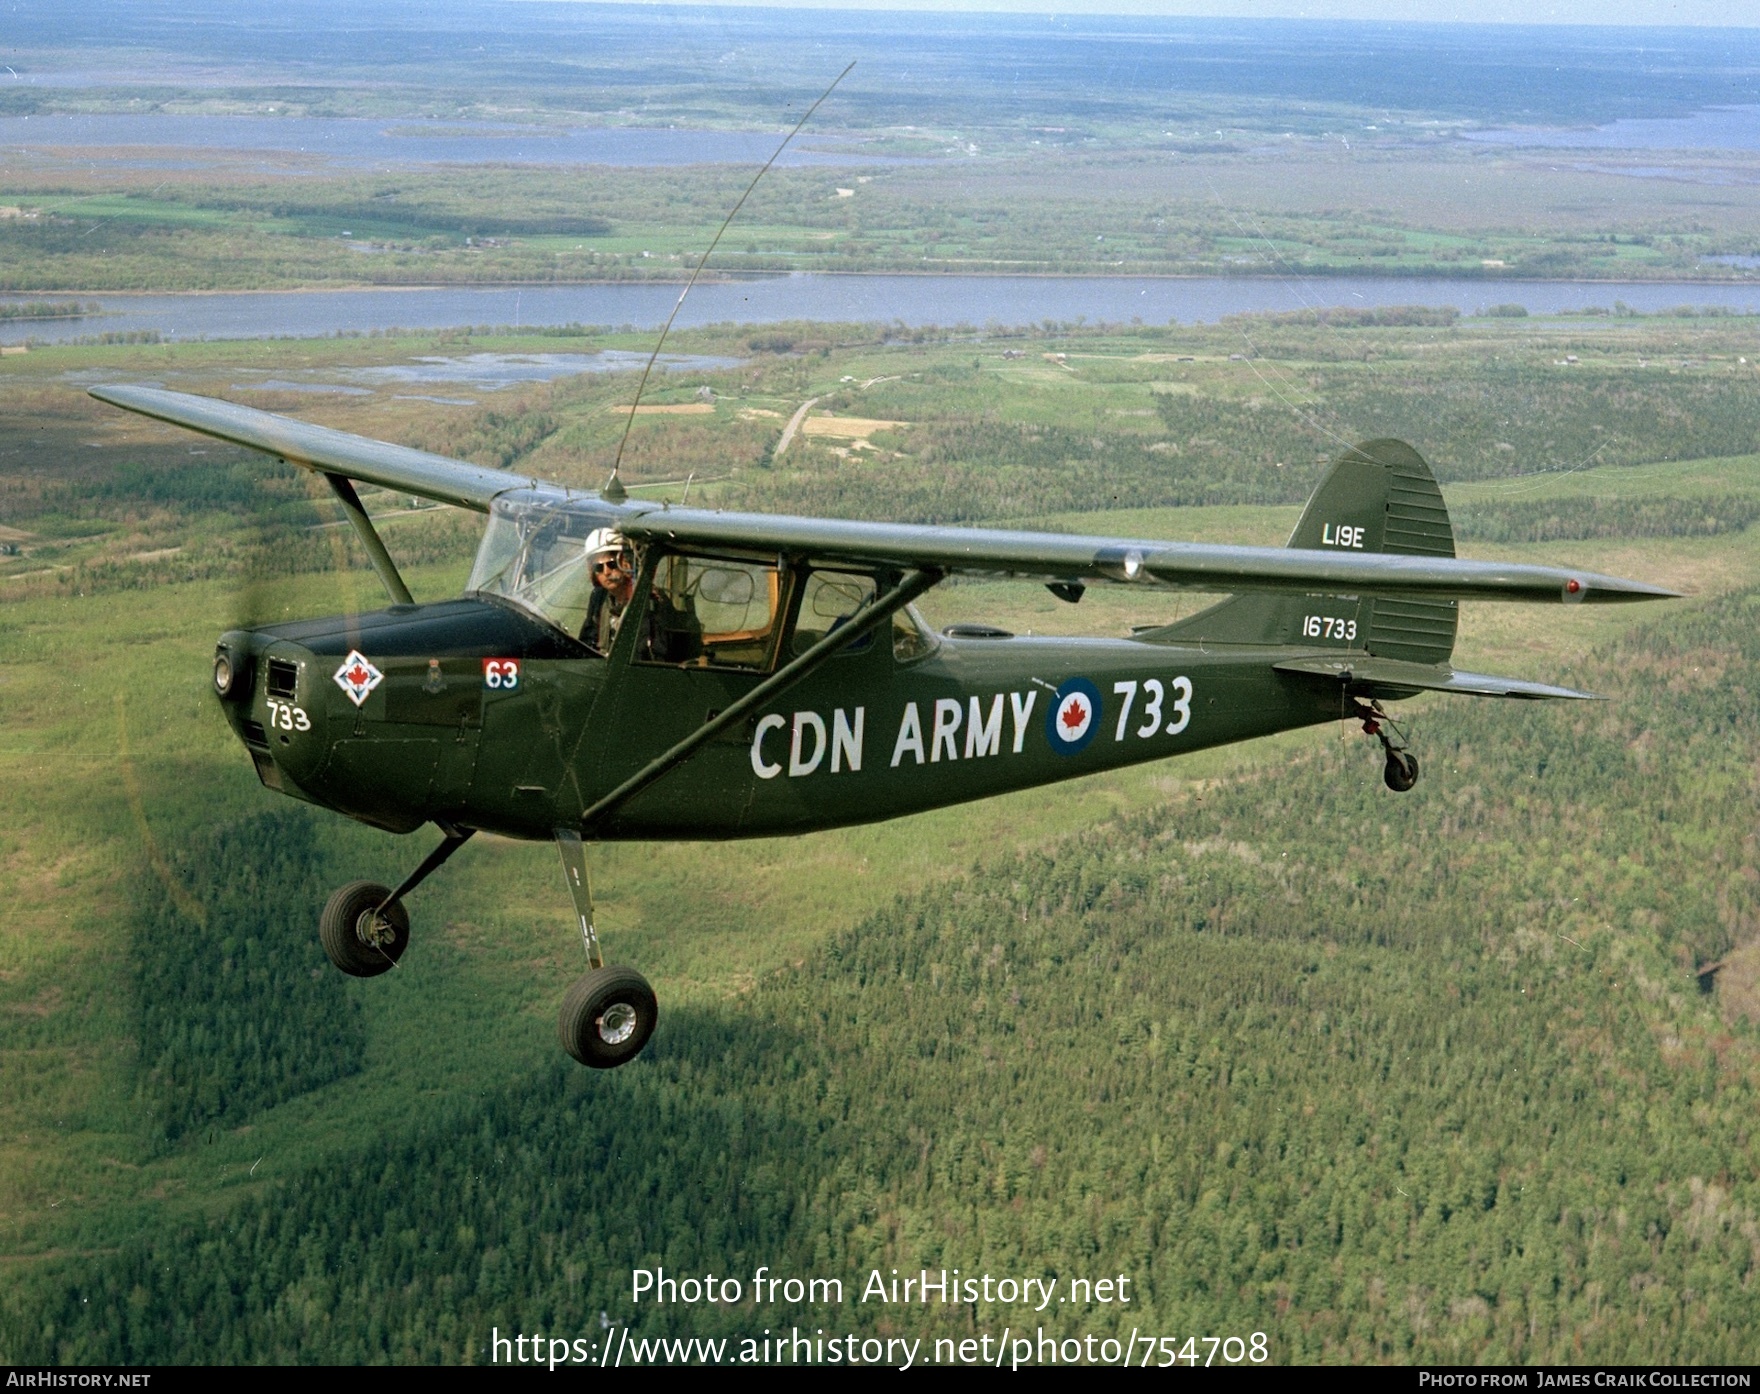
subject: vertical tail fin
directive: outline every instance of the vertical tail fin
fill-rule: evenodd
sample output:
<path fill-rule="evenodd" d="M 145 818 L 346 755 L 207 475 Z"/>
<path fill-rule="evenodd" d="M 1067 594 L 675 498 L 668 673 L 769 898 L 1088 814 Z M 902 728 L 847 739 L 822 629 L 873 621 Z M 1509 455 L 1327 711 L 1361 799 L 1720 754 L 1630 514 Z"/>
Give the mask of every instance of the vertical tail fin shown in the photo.
<path fill-rule="evenodd" d="M 1397 660 L 1428 664 L 1445 664 L 1452 654 L 1458 622 L 1456 603 L 1317 594 L 1309 596 L 1237 595 L 1173 625 L 1139 637 L 1159 642 L 1189 642 L 1348 649 Z M 1425 460 L 1405 442 L 1385 438 L 1358 445 L 1336 459 L 1311 497 L 1287 544 L 1293 548 L 1454 557 L 1454 538 L 1441 492 Z"/>

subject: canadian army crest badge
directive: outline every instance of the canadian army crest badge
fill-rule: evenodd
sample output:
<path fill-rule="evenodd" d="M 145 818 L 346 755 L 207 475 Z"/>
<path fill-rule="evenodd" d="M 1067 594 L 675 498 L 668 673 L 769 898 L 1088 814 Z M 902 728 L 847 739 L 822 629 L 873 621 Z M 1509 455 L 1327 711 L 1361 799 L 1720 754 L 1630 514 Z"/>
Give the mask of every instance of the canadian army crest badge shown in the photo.
<path fill-rule="evenodd" d="M 383 679 L 383 674 L 363 655 L 357 650 L 351 650 L 344 662 L 334 675 L 334 680 L 359 708 Z"/>

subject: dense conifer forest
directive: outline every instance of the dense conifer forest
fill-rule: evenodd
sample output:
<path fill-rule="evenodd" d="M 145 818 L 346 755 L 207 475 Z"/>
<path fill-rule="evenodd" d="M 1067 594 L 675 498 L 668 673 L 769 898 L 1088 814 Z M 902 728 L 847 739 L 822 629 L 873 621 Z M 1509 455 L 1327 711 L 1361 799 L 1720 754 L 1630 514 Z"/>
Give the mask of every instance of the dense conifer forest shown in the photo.
<path fill-rule="evenodd" d="M 21 1361 L 483 1361 L 489 1327 L 589 1334 L 604 1311 L 648 1334 L 734 1334 L 792 1323 L 955 1336 L 1027 1318 L 1026 1311 L 888 1308 L 855 1300 L 870 1267 L 1135 1276 L 1140 1306 L 1058 1313 L 1069 1328 L 1270 1333 L 1276 1360 L 1673 1361 L 1751 1359 L 1760 1213 L 1751 1165 L 1758 1062 L 1753 1027 L 1723 1022 L 1693 972 L 1754 929 L 1760 898 L 1751 814 L 1760 732 L 1760 593 L 1745 592 L 1631 632 L 1570 677 L 1616 697 L 1614 704 L 1416 712 L 1432 779 L 1410 802 L 1390 803 L 1360 745 L 1328 743 L 1289 764 L 989 865 L 882 910 L 734 1004 L 676 1014 L 640 1063 L 610 1077 L 550 1067 L 343 1152 L 218 1215 L 151 1225 L 99 1258 L 61 1262 L 11 1304 L 0 1348 Z M 276 1069 L 279 1041 L 244 1078 L 183 1077 L 181 1043 L 234 1034 L 264 993 L 306 993 L 308 952 L 263 947 L 257 966 L 158 1001 L 142 1081 L 165 1090 L 168 1132 L 318 1084 L 357 1027 L 333 999 L 313 995 L 287 1018 L 320 1051 L 303 1076 Z M 843 1278 L 843 1307 L 631 1308 L 628 1270 L 663 1263 L 672 1272 L 776 1270 Z M 200 848 L 231 905 L 311 872 L 299 817 L 256 818 Z M 143 988 L 179 972 L 165 910 L 136 930 Z"/>
<path fill-rule="evenodd" d="M 1057 325 L 1003 335 L 848 326 L 702 331 L 688 346 L 735 363 L 661 383 L 630 439 L 631 485 L 680 495 L 682 468 L 716 505 L 1276 542 L 1340 439 L 1405 433 L 1438 465 L 1464 553 L 1578 559 L 1702 592 L 1645 617 L 1576 611 L 1551 634 L 1481 609 L 1468 614 L 1474 663 L 1592 689 L 1612 701 L 1558 706 L 1422 699 L 1404 708 L 1426 775 L 1409 798 L 1391 796 L 1355 727 L 1145 771 L 1129 795 L 1092 780 L 926 822 L 725 853 L 669 846 L 611 864 L 613 944 L 678 989 L 645 1056 L 611 1077 L 550 1063 L 554 989 L 577 965 L 543 948 L 562 911 L 553 865 L 475 848 L 421 893 L 419 940 L 392 981 L 347 984 L 325 966 L 311 928 L 329 887 L 363 873 L 396 880 L 412 846 L 263 794 L 212 710 L 198 654 L 237 618 L 377 604 L 348 536 L 293 471 L 178 442 L 103 438 L 104 418 L 54 373 L 159 371 L 161 347 L 71 348 L 7 360 L 30 431 L 6 485 L 11 606 L 0 617 L 15 748 L 0 757 L 31 798 L 0 847 L 11 893 L 51 913 L 13 946 L 70 942 L 0 979 L 9 1155 L 18 1280 L 0 1293 L 0 1358 L 35 1362 L 486 1361 L 491 1329 L 734 1337 L 789 1326 L 959 1339 L 1031 1320 L 1063 1333 L 1266 1334 L 1274 1361 L 1751 1360 L 1760 1203 L 1754 1180 L 1760 873 L 1751 820 L 1760 755 L 1760 601 L 1748 532 L 1760 512 L 1748 322 L 1689 317 L 1551 322 L 1387 315 L 1178 327 Z M 582 376 L 476 404 L 346 396 L 321 413 L 285 386 L 249 398 L 279 410 L 577 484 L 597 484 L 621 429 L 618 382 Z M 896 1267 L 1060 1278 L 1130 1274 L 1137 1304 L 1036 1314 L 999 1305 L 905 1310 L 857 1300 L 868 1271 Z M 319 385 L 386 358 L 553 350 L 554 336 L 459 335 L 433 340 L 178 347 L 175 360 L 215 392 L 253 369 Z M 842 1280 L 841 1305 L 633 1306 L 631 1268 L 778 1272 Z M 1028 586 L 937 591 L 949 616 L 1113 632 L 1178 603 L 1096 590 L 1073 612 Z M 478 532 L 474 518 L 368 496 L 420 595 L 455 594 Z M 783 909 L 740 862 L 843 866 Z M 804 402 L 835 422 L 780 451 L 781 423 Z M 449 1056 L 442 1033 L 480 1034 L 494 1046 Z M 111 860 L 79 874 L 62 865 L 92 844 Z M 569 334 L 571 352 L 619 339 Z"/>
<path fill-rule="evenodd" d="M 309 907 L 327 894 L 310 811 L 297 807 L 264 813 L 205 831 L 164 868 L 165 875 L 133 906 L 132 971 L 141 1081 L 155 1125 L 169 1142 L 207 1126 L 237 1126 L 257 1111 L 358 1070 L 366 1039 L 359 1010 L 308 931 Z M 182 887 L 201 886 L 199 902 Z"/>

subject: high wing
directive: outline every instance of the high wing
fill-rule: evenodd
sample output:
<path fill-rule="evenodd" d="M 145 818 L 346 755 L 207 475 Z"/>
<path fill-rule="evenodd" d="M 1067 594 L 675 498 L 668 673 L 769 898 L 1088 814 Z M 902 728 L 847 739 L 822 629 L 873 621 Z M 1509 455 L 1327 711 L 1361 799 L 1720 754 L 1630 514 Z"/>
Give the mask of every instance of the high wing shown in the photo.
<path fill-rule="evenodd" d="M 115 406 L 271 455 L 299 466 L 486 513 L 494 496 L 512 489 L 544 487 L 539 481 L 417 450 L 375 440 L 216 399 L 143 386 L 104 386 L 89 388 L 90 395 Z"/>
<path fill-rule="evenodd" d="M 1215 593 L 1335 594 L 1449 601 L 1466 599 L 1564 603 L 1606 603 L 1675 597 L 1678 592 L 1636 581 L 1553 567 L 1393 553 L 1363 553 L 1104 538 L 997 529 L 937 527 L 674 508 L 645 501 L 618 503 L 599 498 L 592 505 L 633 539 L 795 554 L 823 561 L 890 565 L 930 572 L 1016 577 L 1056 584 L 1116 583 Z M 142 386 L 91 387 L 91 395 L 110 404 L 269 454 L 310 469 L 486 512 L 497 496 L 516 491 L 586 501 L 559 486 L 209 398 Z"/>
<path fill-rule="evenodd" d="M 831 561 L 882 563 L 976 575 L 1020 577 L 1054 583 L 1107 581 L 1206 592 L 1326 593 L 1446 600 L 1603 603 L 1677 597 L 1677 592 L 1640 582 L 1553 567 L 1381 553 L 1353 554 L 1307 549 L 1148 541 L 972 528 L 950 528 L 664 508 L 647 504 L 619 524 L 630 537 L 788 552 Z"/>

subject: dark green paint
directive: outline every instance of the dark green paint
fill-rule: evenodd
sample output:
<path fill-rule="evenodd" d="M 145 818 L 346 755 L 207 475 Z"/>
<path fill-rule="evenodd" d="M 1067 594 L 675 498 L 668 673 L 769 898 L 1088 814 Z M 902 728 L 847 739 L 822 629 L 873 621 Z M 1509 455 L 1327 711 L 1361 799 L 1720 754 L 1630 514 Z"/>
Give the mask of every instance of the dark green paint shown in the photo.
<path fill-rule="evenodd" d="M 1247 654 L 1135 640 L 945 639 L 925 658 L 901 664 L 883 642 L 834 660 L 768 707 L 708 744 L 593 830 L 602 839 L 743 837 L 869 822 L 1339 718 L 1348 714 L 1342 682 L 1274 671 L 1272 662 L 1313 652 L 1294 648 Z M 759 684 L 757 673 L 638 664 L 624 651 L 605 658 L 526 660 L 514 693 L 486 689 L 479 654 L 440 656 L 441 687 L 432 692 L 428 658 L 372 658 L 385 677 L 358 710 L 331 677 L 341 659 L 317 655 L 269 631 L 228 633 L 223 646 L 298 665 L 292 706 L 312 723 L 309 731 L 276 728 L 263 684 L 227 711 L 274 788 L 402 832 L 431 820 L 547 840 L 557 826 L 578 824 L 583 809 Z M 1044 729 L 1053 689 L 1079 675 L 1102 692 L 1101 730 L 1079 755 L 1055 752 Z M 1160 681 L 1163 714 L 1154 735 L 1140 736 L 1148 699 L 1140 685 L 1122 740 L 1115 683 Z M 830 747 L 839 711 L 861 733 L 859 770 L 842 753 L 834 774 Z M 818 746 L 812 722 L 795 714 L 812 713 L 824 723 L 826 748 L 810 774 L 788 772 L 797 723 L 805 762 Z M 1190 720 L 1178 735 L 1166 735 L 1178 676 L 1191 683 Z M 892 760 L 909 705 L 915 704 L 923 750 Z M 753 743 L 766 715 L 785 721 L 767 728 L 758 757 L 781 772 L 766 780 L 753 769 Z M 957 724 L 942 706 L 944 738 L 935 743 L 937 702 L 958 704 Z M 980 738 L 968 741 L 976 701 Z"/>

